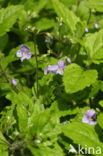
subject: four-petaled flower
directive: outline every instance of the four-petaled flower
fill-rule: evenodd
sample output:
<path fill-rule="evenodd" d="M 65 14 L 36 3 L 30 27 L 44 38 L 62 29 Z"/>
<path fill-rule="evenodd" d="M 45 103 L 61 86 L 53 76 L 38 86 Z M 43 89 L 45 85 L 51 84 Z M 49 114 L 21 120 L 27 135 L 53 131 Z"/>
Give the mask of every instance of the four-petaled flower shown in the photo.
<path fill-rule="evenodd" d="M 65 66 L 66 67 L 65 63 L 61 60 L 59 60 L 58 63 L 58 65 L 49 65 L 49 66 L 45 68 L 44 72 L 45 76 L 48 72 L 52 74 L 54 73 L 58 74 L 63 75 L 64 71 Z"/>
<path fill-rule="evenodd" d="M 20 49 L 21 50 L 18 50 L 16 54 L 18 58 L 19 57 L 21 58 L 21 62 L 22 61 L 26 59 L 30 59 L 32 55 L 28 46 L 24 45 L 22 45 Z"/>
<path fill-rule="evenodd" d="M 96 112 L 93 110 L 87 110 L 87 113 L 86 111 L 85 115 L 82 120 L 83 123 L 86 123 L 90 125 L 96 125 L 97 123 L 96 116 Z"/>

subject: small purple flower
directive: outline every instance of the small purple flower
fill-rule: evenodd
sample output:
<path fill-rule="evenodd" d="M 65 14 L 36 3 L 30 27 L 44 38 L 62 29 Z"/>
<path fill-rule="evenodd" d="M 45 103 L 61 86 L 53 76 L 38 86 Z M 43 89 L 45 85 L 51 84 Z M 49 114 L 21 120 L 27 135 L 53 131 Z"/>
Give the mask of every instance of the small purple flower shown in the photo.
<path fill-rule="evenodd" d="M 49 65 L 49 66 L 45 68 L 44 72 L 45 76 L 48 72 L 52 74 L 57 72 L 58 68 L 58 65 Z"/>
<path fill-rule="evenodd" d="M 55 38 L 52 36 L 49 38 L 52 40 Z"/>
<path fill-rule="evenodd" d="M 16 54 L 18 56 L 16 57 L 21 57 L 21 61 L 25 60 L 26 59 L 30 59 L 32 55 L 28 46 L 24 45 L 22 45 L 20 49 L 21 50 L 18 50 Z"/>
<path fill-rule="evenodd" d="M 28 31 L 28 28 L 25 28 L 25 31 Z"/>
<path fill-rule="evenodd" d="M 96 125 L 97 123 L 96 116 L 96 112 L 93 110 L 87 110 L 87 113 L 86 111 L 85 115 L 82 120 L 83 123 L 86 123 L 90 125 Z"/>
<path fill-rule="evenodd" d="M 15 87 L 17 85 L 17 81 L 14 79 L 12 79 L 12 83 Z"/>
<path fill-rule="evenodd" d="M 88 32 L 88 28 L 86 26 L 85 30 L 86 34 Z"/>
<path fill-rule="evenodd" d="M 45 38 L 45 43 L 50 43 L 50 40 L 46 39 Z"/>
<path fill-rule="evenodd" d="M 66 67 L 65 63 L 61 60 L 59 60 L 58 63 L 58 65 L 49 65 L 49 66 L 45 68 L 44 72 L 45 76 L 48 72 L 52 74 L 54 73 L 58 74 L 63 75 L 64 71 L 65 66 Z"/>
<path fill-rule="evenodd" d="M 61 60 L 59 60 L 58 63 L 59 68 L 64 69 L 66 67 L 65 63 Z"/>
<path fill-rule="evenodd" d="M 97 30 L 98 28 L 98 24 L 96 23 L 95 22 L 94 26 Z"/>
<path fill-rule="evenodd" d="M 71 62 L 70 58 L 67 58 L 67 62 L 70 63 L 71 63 Z"/>

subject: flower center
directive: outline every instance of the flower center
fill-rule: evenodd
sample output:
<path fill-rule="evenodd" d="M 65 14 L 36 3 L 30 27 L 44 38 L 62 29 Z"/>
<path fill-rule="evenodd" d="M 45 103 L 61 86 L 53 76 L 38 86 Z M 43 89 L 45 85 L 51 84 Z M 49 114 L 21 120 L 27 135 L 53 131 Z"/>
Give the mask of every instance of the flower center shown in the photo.
<path fill-rule="evenodd" d="M 89 120 L 94 121 L 96 121 L 96 114 L 95 114 L 91 117 L 89 117 Z"/>
<path fill-rule="evenodd" d="M 61 71 L 64 69 L 60 68 L 60 72 Z"/>
<path fill-rule="evenodd" d="M 22 53 L 25 55 L 27 55 L 27 52 Z"/>

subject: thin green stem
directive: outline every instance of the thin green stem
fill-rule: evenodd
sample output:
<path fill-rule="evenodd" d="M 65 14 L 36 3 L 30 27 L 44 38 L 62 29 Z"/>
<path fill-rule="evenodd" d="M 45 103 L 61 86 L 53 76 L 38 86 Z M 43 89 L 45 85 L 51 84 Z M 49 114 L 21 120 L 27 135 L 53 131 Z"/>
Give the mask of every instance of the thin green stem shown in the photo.
<path fill-rule="evenodd" d="M 38 60 L 36 46 L 36 33 L 34 36 L 34 51 L 36 62 L 36 91 L 37 97 L 39 100 L 39 83 L 38 70 Z"/>
<path fill-rule="evenodd" d="M 60 55 L 61 49 L 61 35 L 60 37 L 61 26 L 59 26 L 58 35 L 58 55 Z"/>
<path fill-rule="evenodd" d="M 89 15 L 87 23 L 87 26 L 89 24 L 91 16 L 91 8 L 89 11 Z"/>

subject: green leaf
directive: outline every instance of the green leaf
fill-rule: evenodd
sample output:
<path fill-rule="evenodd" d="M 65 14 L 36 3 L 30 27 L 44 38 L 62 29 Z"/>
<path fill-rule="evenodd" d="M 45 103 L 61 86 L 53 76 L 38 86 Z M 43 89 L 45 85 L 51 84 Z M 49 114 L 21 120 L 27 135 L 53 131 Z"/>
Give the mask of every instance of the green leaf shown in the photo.
<path fill-rule="evenodd" d="M 17 19 L 18 18 L 19 18 L 23 8 L 23 6 L 19 5 L 15 5 L 17 6 L 10 6 L 5 9 L 3 7 L 0 11 L 0 36 L 3 36 L 7 31 L 8 33 L 10 29 L 16 21 Z"/>
<path fill-rule="evenodd" d="M 98 63 L 102 61 L 103 63 L 103 30 L 100 30 L 100 31 L 93 34 L 88 34 L 85 38 L 85 46 L 88 56 L 88 57 L 91 61 L 95 63 L 98 62 Z"/>
<path fill-rule="evenodd" d="M 40 10 L 42 10 L 46 4 L 47 2 L 47 0 L 43 1 L 44 0 L 37 0 L 39 1 L 35 0 L 26 0 L 25 4 L 24 5 L 26 10 L 28 10 L 34 12 L 34 14 L 36 14 L 40 12 Z"/>
<path fill-rule="evenodd" d="M 55 156 L 56 155 L 63 156 L 63 153 L 58 151 L 61 149 L 55 149 L 41 145 L 40 148 L 36 148 L 29 145 L 28 146 L 28 147 L 32 153 L 33 155 L 38 156 L 38 155 L 41 156 L 48 156 L 46 155 L 51 156 Z"/>
<path fill-rule="evenodd" d="M 17 94 L 14 92 L 11 93 L 13 94 L 7 94 L 9 95 L 5 98 L 7 98 L 15 105 L 16 103 L 17 107 L 16 106 L 17 114 L 17 121 L 19 128 L 20 132 L 24 133 L 27 132 L 28 128 L 28 113 L 31 109 L 32 111 L 32 108 L 34 104 L 33 102 L 25 93 L 21 92 L 18 94 Z"/>
<path fill-rule="evenodd" d="M 64 5 L 62 5 L 64 4 L 58 1 L 60 0 L 52 0 L 53 6 L 55 10 L 55 11 L 60 18 L 63 18 L 63 21 L 68 27 L 71 31 L 73 33 L 75 29 L 76 24 L 79 20 L 79 18 L 77 18 L 75 14 L 71 11 Z"/>
<path fill-rule="evenodd" d="M 40 19 L 38 19 L 40 20 L 36 22 L 35 25 L 37 29 L 41 31 L 49 29 L 53 27 L 54 27 L 55 23 L 56 22 L 52 19 L 42 18 Z"/>
<path fill-rule="evenodd" d="M 17 109 L 18 123 L 20 132 L 22 132 L 22 133 L 27 131 L 28 125 L 28 113 L 27 109 L 24 105 L 19 103 L 18 105 L 17 103 L 17 106 L 16 111 Z"/>
<path fill-rule="evenodd" d="M 88 3 L 87 3 L 89 8 L 94 9 L 99 12 L 103 12 L 103 0 L 89 0 Z"/>
<path fill-rule="evenodd" d="M 103 106 L 103 100 L 101 100 L 100 102 L 99 100 L 99 104 L 102 108 Z"/>
<path fill-rule="evenodd" d="M 83 20 L 87 21 L 89 17 L 89 9 L 87 5 L 87 0 L 82 0 L 84 1 L 81 1 L 78 7 L 77 11 L 78 15 L 81 19 L 83 22 Z M 79 2 L 78 0 L 77 4 Z M 84 30 L 85 30 L 85 29 L 84 28 Z"/>
<path fill-rule="evenodd" d="M 102 82 L 103 81 L 97 80 L 92 86 L 92 88 L 89 94 L 89 97 L 94 97 L 96 94 L 97 96 L 97 94 L 101 88 Z"/>
<path fill-rule="evenodd" d="M 3 51 L 8 41 L 8 35 L 6 33 L 5 35 L 0 37 L 0 51 Z"/>
<path fill-rule="evenodd" d="M 77 1 L 78 0 L 68 0 L 70 1 L 66 0 L 60 0 L 60 2 L 61 2 L 66 6 L 71 7 L 72 5 L 76 5 Z"/>
<path fill-rule="evenodd" d="M 42 131 L 45 127 L 45 126 L 49 121 L 51 117 L 51 114 L 49 109 L 44 110 L 46 111 L 37 114 L 33 113 L 32 114 L 29 120 L 29 126 L 31 127 L 30 132 L 33 136 L 36 134 L 43 132 Z"/>
<path fill-rule="evenodd" d="M 0 132 L 0 155 L 4 156 L 8 156 L 10 154 L 7 152 L 8 146 L 3 142 L 5 141 L 8 145 L 8 143 L 3 135 L 1 131 Z"/>
<path fill-rule="evenodd" d="M 65 69 L 63 80 L 66 92 L 69 93 L 74 93 L 84 89 L 84 88 L 88 87 L 95 82 L 98 76 L 98 74 L 96 70 L 90 70 L 84 71 L 79 65 L 75 64 L 70 64 L 72 65 L 67 66 Z"/>
<path fill-rule="evenodd" d="M 103 113 L 100 113 L 98 117 L 98 123 L 103 130 Z"/>
<path fill-rule="evenodd" d="M 64 135 L 73 140 L 74 143 L 79 144 L 83 147 L 84 147 L 84 149 L 86 144 L 88 149 L 88 147 L 93 147 L 96 151 L 97 147 L 100 147 L 102 151 L 103 144 L 99 141 L 98 136 L 98 135 L 95 131 L 94 126 L 89 125 L 84 123 L 76 122 L 73 123 L 71 123 L 63 126 L 62 130 L 64 134 Z"/>

